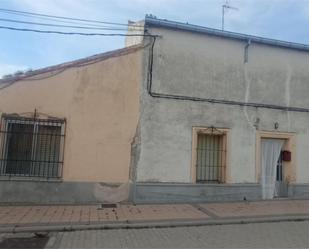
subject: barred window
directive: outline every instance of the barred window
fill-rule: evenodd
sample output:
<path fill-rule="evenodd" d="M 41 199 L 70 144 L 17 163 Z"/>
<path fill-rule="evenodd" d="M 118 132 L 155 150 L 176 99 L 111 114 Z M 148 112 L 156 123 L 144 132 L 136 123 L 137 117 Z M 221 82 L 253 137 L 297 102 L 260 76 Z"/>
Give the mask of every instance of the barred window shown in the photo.
<path fill-rule="evenodd" d="M 197 148 L 196 171 L 196 182 L 214 182 L 221 183 L 225 181 L 226 168 L 225 165 L 226 157 L 225 134 L 204 134 L 202 133 L 197 135 Z"/>
<path fill-rule="evenodd" d="M 62 178 L 64 139 L 65 121 L 61 119 L 43 119 L 23 118 L 16 116 L 3 115 L 1 119 L 0 142 L 0 175 L 5 176 L 24 176 L 33 177 L 56 178 Z"/>

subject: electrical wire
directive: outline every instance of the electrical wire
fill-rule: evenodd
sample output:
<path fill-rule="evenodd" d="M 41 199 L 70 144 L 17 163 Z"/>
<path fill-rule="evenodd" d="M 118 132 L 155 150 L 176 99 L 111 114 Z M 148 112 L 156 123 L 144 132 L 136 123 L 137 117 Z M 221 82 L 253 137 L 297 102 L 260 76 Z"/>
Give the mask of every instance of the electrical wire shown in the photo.
<path fill-rule="evenodd" d="M 113 25 L 126 26 L 133 26 L 138 27 L 142 27 L 144 26 L 138 25 L 133 25 L 135 24 L 130 25 L 121 23 L 111 22 L 101 21 L 88 19 L 76 18 L 60 16 L 43 14 L 39 13 L 23 11 L 14 10 L 10 9 L 0 8 L 1 13 L 2 12 L 11 13 L 15 13 L 26 14 L 34 16 L 48 17 L 58 19 L 71 20 L 85 22 L 97 23 Z"/>
<path fill-rule="evenodd" d="M 73 32 L 67 32 L 52 30 L 39 30 L 35 29 L 19 28 L 4 26 L 0 26 L 0 29 L 4 29 L 18 31 L 30 32 L 43 33 L 52 34 L 71 35 L 92 36 L 119 36 L 128 37 L 132 36 L 133 37 L 155 37 L 153 36 L 159 37 L 158 35 L 140 34 L 133 34 L 115 33 L 91 33 Z"/>
<path fill-rule="evenodd" d="M 43 26 L 47 26 L 65 28 L 83 29 L 98 30 L 121 30 L 125 31 L 128 29 L 122 28 L 118 28 L 120 27 L 115 28 L 109 27 L 106 26 L 101 28 L 95 27 L 80 26 L 66 25 L 55 24 L 47 23 L 33 22 L 16 20 L 10 19 L 0 18 L 0 21 L 18 23 L 27 24 Z"/>
<path fill-rule="evenodd" d="M 21 16 L 30 18 L 35 19 L 47 20 L 55 22 L 65 23 L 72 24 L 79 24 L 77 25 L 85 24 L 85 23 L 78 21 L 73 21 L 65 20 L 55 19 L 47 17 L 46 17 L 35 16 L 27 14 L 17 13 L 2 11 L 0 9 L 0 13 L 1 12 L 5 14 Z M 90 23 L 86 23 L 86 25 L 96 27 L 108 27 L 102 25 Z"/>
<path fill-rule="evenodd" d="M 154 50 L 156 39 L 154 36 L 149 52 L 148 68 L 147 87 L 147 91 L 150 96 L 154 98 L 168 99 L 177 100 L 187 101 L 200 102 L 206 102 L 216 104 L 223 104 L 231 106 L 236 106 L 249 107 L 269 109 L 280 110 L 284 111 L 297 112 L 302 112 L 309 113 L 309 109 L 307 108 L 297 107 L 283 106 L 268 104 L 249 102 L 243 102 L 231 100 L 217 99 L 213 99 L 197 97 L 183 95 L 179 95 L 166 93 L 158 93 L 152 91 L 153 72 L 154 60 Z"/>

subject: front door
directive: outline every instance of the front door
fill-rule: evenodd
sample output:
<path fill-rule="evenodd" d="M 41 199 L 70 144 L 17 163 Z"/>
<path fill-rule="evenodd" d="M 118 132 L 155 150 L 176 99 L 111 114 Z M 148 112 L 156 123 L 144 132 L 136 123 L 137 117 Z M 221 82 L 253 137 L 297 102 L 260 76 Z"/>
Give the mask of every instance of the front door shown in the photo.
<path fill-rule="evenodd" d="M 285 141 L 281 139 L 276 139 L 269 138 L 261 140 L 261 176 L 262 198 L 265 199 L 273 199 L 276 195 L 276 183 L 281 181 L 277 181 L 278 163 L 283 145 Z M 282 171 L 282 166 L 278 168 Z"/>
<path fill-rule="evenodd" d="M 275 192 L 275 197 L 287 197 L 288 193 L 286 192 L 288 191 L 287 184 L 284 178 L 284 168 L 283 157 L 282 150 L 279 157 L 279 158 L 277 162 L 276 175 Z"/>

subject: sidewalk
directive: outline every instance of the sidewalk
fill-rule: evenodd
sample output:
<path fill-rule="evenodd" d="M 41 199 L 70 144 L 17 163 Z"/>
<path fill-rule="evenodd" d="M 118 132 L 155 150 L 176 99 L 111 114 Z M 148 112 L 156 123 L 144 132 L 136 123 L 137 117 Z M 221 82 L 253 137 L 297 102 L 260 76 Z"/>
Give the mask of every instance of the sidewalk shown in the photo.
<path fill-rule="evenodd" d="M 119 205 L 115 208 L 102 208 L 98 205 L 80 206 L 71 206 L 67 205 L 57 206 L 0 206 L 0 232 L 20 232 L 53 231 L 61 231 L 91 229 L 143 228 L 148 227 L 194 226 L 201 225 L 228 224 L 260 222 L 268 222 L 296 220 L 309 220 L 309 200 L 275 200 L 273 201 L 243 202 L 217 203 L 187 204 L 137 205 Z"/>

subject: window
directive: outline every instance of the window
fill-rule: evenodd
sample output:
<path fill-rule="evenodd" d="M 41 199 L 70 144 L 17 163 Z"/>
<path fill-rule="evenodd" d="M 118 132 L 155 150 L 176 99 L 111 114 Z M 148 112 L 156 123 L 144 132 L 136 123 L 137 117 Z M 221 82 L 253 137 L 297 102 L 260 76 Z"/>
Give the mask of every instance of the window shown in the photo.
<path fill-rule="evenodd" d="M 0 155 L 0 175 L 5 176 L 26 176 L 33 177 L 56 178 L 60 178 L 62 175 L 64 136 L 65 121 L 58 119 L 43 119 L 23 118 L 16 116 L 3 115 L 1 120 Z"/>
<path fill-rule="evenodd" d="M 226 181 L 226 133 L 221 131 L 214 128 L 206 128 L 200 129 L 196 132 L 196 142 L 195 146 L 196 150 L 195 165 L 195 181 L 197 182 L 222 183 Z"/>

